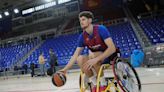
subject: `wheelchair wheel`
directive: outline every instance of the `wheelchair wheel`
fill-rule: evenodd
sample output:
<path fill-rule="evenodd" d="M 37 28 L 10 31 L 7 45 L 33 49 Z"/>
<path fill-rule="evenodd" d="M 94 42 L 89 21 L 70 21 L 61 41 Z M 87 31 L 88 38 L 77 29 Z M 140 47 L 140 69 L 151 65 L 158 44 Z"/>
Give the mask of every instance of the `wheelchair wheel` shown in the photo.
<path fill-rule="evenodd" d="M 141 92 L 141 84 L 140 80 L 136 71 L 131 65 L 129 62 L 126 62 L 120 59 L 121 58 L 116 58 L 118 59 L 114 60 L 113 65 L 113 72 L 118 84 L 119 84 L 120 88 L 125 92 Z"/>

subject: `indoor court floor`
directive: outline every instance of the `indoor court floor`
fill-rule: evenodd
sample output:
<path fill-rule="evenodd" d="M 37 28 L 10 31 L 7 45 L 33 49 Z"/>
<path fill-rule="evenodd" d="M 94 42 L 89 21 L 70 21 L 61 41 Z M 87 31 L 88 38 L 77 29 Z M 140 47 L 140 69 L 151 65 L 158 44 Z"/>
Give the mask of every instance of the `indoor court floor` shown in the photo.
<path fill-rule="evenodd" d="M 80 92 L 79 89 L 79 75 L 80 71 L 78 69 L 76 70 L 70 70 L 67 75 L 67 80 L 66 84 L 62 87 L 58 88 L 54 86 L 53 85 L 51 81 L 51 77 L 47 76 L 48 77 L 35 77 L 31 78 L 30 75 L 21 76 L 18 78 L 12 78 L 10 77 L 7 79 L 2 78 L 4 77 L 0 77 L 0 92 Z M 136 69 L 138 73 L 141 80 L 142 86 L 142 92 L 164 92 L 164 68 L 138 68 Z"/>

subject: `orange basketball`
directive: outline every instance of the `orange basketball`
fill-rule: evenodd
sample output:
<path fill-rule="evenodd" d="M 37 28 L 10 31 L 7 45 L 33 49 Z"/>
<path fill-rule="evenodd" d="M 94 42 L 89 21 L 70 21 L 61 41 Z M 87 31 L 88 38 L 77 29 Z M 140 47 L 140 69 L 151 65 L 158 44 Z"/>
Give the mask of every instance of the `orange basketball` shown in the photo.
<path fill-rule="evenodd" d="M 63 86 L 66 82 L 66 75 L 62 72 L 59 72 L 55 73 L 52 77 L 52 82 L 55 86 L 59 87 Z"/>

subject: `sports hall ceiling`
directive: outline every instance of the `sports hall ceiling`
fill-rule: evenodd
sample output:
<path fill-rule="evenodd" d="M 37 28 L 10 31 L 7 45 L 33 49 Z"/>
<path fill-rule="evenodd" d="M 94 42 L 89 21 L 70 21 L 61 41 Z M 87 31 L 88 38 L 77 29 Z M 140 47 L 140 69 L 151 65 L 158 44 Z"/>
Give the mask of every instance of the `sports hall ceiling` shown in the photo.
<path fill-rule="evenodd" d="M 0 10 L 3 10 L 11 8 L 25 8 L 33 4 L 40 4 L 46 2 L 43 0 L 0 0 Z"/>
<path fill-rule="evenodd" d="M 39 5 L 44 3 L 47 1 L 45 0 L 0 0 L 0 11 L 4 11 L 3 10 L 15 8 L 22 9 L 28 8 L 34 5 L 35 7 L 35 5 Z M 151 2 L 156 3 L 154 2 L 158 3 L 156 2 L 161 3 L 161 5 L 164 5 L 164 1 L 162 0 L 136 0 L 140 2 L 141 2 L 145 1 L 146 3 Z M 112 0 L 115 1 L 136 1 L 134 0 Z M 82 1 L 84 0 L 79 0 Z"/>

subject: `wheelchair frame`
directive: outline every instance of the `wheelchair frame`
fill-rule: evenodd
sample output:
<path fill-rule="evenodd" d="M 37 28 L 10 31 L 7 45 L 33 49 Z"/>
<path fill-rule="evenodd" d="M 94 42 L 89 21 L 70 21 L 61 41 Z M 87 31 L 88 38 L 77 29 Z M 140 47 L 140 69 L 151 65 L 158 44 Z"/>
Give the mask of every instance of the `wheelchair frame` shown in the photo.
<path fill-rule="evenodd" d="M 107 83 L 108 84 L 104 91 L 100 91 L 103 92 L 113 92 L 111 89 L 112 86 L 115 90 L 115 92 L 121 92 L 117 85 L 116 81 L 114 77 L 109 77 L 109 79 Z M 99 72 L 97 76 L 97 81 L 96 92 L 101 92 L 99 91 L 100 89 L 99 90 L 100 84 L 100 79 L 103 69 L 109 69 L 111 65 L 109 64 L 105 64 L 101 65 Z M 81 72 L 80 75 L 80 92 L 85 92 L 89 85 L 88 84 L 87 88 L 82 87 L 84 86 L 84 81 L 82 77 L 83 76 L 83 72 Z"/>
<path fill-rule="evenodd" d="M 131 92 L 127 90 L 125 86 L 124 88 L 124 84 L 123 86 L 121 82 L 120 84 L 120 81 L 117 74 L 116 75 L 115 64 L 119 62 L 123 62 L 124 61 L 115 61 L 119 59 L 120 60 L 122 60 L 117 57 L 114 59 L 113 58 L 112 65 L 108 64 L 102 64 L 99 70 L 97 77 L 97 79 L 96 92 L 113 92 L 112 89 L 111 91 L 111 87 L 114 87 L 115 91 L 114 92 L 122 92 L 120 91 L 122 90 L 124 92 Z M 104 91 L 100 91 L 99 86 L 100 88 L 100 79 L 103 69 L 109 69 L 110 67 L 111 66 L 112 66 L 112 70 L 113 70 L 114 77 L 110 77 L 110 83 L 108 80 L 108 83 L 106 84 L 108 84 Z M 129 64 L 131 63 L 125 62 L 123 63 L 125 63 L 130 67 L 135 75 L 136 79 L 138 83 L 138 88 L 139 92 L 141 91 L 141 83 L 137 73 L 134 68 Z M 88 85 L 85 89 L 84 81 L 83 78 L 84 74 L 81 70 L 80 77 L 80 82 L 79 80 L 80 85 L 80 92 L 85 92 L 88 87 Z M 119 87 L 116 85 L 119 84 Z M 92 90 L 91 88 L 90 90 Z"/>

